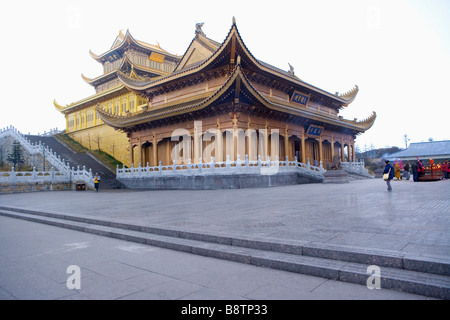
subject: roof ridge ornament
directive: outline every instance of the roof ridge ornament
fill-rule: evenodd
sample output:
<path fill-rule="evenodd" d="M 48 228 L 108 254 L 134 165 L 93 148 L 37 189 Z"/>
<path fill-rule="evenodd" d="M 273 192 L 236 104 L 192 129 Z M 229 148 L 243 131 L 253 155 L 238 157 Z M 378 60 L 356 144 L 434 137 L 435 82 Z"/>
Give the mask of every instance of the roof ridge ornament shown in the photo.
<path fill-rule="evenodd" d="M 236 25 L 236 19 L 233 15 L 232 20 L 232 25 Z"/>
<path fill-rule="evenodd" d="M 294 67 L 289 63 L 288 62 L 289 68 L 290 68 L 288 72 L 290 76 L 294 76 L 295 75 L 294 71 Z"/>
<path fill-rule="evenodd" d="M 202 28 L 204 24 L 203 22 L 199 23 L 196 23 L 196 27 L 195 34 L 197 35 L 199 34 L 205 36 L 205 34 L 202 29 Z"/>

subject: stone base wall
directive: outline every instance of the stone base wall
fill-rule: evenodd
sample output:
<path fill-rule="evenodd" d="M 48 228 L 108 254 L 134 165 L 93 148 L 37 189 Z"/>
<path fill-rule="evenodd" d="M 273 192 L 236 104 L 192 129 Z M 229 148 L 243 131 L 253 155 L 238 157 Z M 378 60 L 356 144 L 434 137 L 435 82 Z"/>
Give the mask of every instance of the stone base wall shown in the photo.
<path fill-rule="evenodd" d="M 265 175 L 239 174 L 229 175 L 205 175 L 165 177 L 126 178 L 117 179 L 121 182 L 128 188 L 133 189 L 161 189 L 194 190 L 232 189 L 252 188 L 271 187 L 289 185 L 312 183 L 321 183 L 323 180 L 306 177 L 295 173 L 279 173 L 281 174 Z"/>
<path fill-rule="evenodd" d="M 70 190 L 74 190 L 75 186 L 71 183 L 61 183 L 39 182 L 35 182 L 31 183 L 13 183 L 15 184 L 7 183 L 0 183 L 0 194 L 11 193 L 36 192 L 37 191 L 55 191 Z"/>

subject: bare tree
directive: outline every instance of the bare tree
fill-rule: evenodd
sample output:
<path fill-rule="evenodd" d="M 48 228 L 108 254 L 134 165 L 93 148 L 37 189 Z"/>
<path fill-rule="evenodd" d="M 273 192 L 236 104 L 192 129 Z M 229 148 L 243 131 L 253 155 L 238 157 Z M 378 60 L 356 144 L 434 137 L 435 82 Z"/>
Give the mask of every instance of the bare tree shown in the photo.
<path fill-rule="evenodd" d="M 97 143 L 98 150 L 101 150 L 100 146 L 102 139 L 98 133 L 93 139 L 93 141 L 96 145 Z"/>
<path fill-rule="evenodd" d="M 91 138 L 90 133 L 88 133 L 87 141 L 88 141 L 89 150 L 91 150 L 92 149 L 91 144 L 92 139 Z"/>
<path fill-rule="evenodd" d="M 409 148 L 408 147 L 408 143 L 410 140 L 410 139 L 407 134 L 405 134 L 404 133 L 403 140 L 405 143 L 405 149 Z"/>
<path fill-rule="evenodd" d="M 112 156 L 115 157 L 115 151 L 117 146 L 116 145 L 114 141 L 114 139 L 110 145 L 110 148 L 112 152 Z"/>

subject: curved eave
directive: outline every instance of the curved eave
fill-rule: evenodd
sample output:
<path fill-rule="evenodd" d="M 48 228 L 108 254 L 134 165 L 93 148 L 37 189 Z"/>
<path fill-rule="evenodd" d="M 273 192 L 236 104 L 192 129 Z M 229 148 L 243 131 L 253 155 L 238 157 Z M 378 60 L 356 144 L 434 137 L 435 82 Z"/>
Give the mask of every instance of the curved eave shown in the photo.
<path fill-rule="evenodd" d="M 54 99 L 53 104 L 56 109 L 61 112 L 62 112 L 67 108 L 69 107 L 67 106 L 63 106 L 59 105 L 56 101 L 56 99 Z"/>
<path fill-rule="evenodd" d="M 375 111 L 373 111 L 371 115 L 367 118 L 361 121 L 357 121 L 343 120 L 346 121 L 346 122 L 355 124 L 357 127 L 361 128 L 362 133 L 363 132 L 371 128 L 373 125 L 376 119 L 377 115 Z"/>
<path fill-rule="evenodd" d="M 98 77 L 94 79 L 89 78 L 85 76 L 84 75 L 82 72 L 81 76 L 84 81 L 90 85 L 93 85 L 93 82 L 98 79 L 101 77 Z"/>
<path fill-rule="evenodd" d="M 56 103 L 56 99 L 54 102 L 54 105 L 58 111 L 62 112 L 63 113 L 68 113 L 72 111 L 77 108 L 85 106 L 86 104 L 90 104 L 94 103 L 98 100 L 103 98 L 111 94 L 117 93 L 121 91 L 126 91 L 123 89 L 127 89 L 124 86 L 120 85 L 108 90 L 94 95 L 86 98 L 82 100 L 75 102 L 65 106 L 64 107 Z"/>
<path fill-rule="evenodd" d="M 338 96 L 338 97 L 344 101 L 343 106 L 347 106 L 352 102 L 354 101 L 359 91 L 359 88 L 356 84 L 355 87 L 349 91 L 343 94 Z"/>
<path fill-rule="evenodd" d="M 102 59 L 101 56 L 98 55 L 92 52 L 92 50 L 89 50 L 89 53 L 92 58 L 98 62 L 101 62 Z"/>

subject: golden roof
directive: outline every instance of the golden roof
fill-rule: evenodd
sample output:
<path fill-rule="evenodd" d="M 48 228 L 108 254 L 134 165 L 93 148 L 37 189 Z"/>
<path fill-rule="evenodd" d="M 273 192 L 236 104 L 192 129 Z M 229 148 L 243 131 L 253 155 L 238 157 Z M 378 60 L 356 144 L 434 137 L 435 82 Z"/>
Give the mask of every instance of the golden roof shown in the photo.
<path fill-rule="evenodd" d="M 110 50 L 100 55 L 98 55 L 89 50 L 90 56 L 96 60 L 96 61 L 101 62 L 107 56 L 114 51 L 122 49 L 125 50 L 126 47 L 132 44 L 143 49 L 151 51 L 155 51 L 178 60 L 180 58 L 178 55 L 172 54 L 165 50 L 160 47 L 159 43 L 156 45 L 152 45 L 142 41 L 134 39 L 128 29 L 125 35 L 120 31 Z"/>
<path fill-rule="evenodd" d="M 250 99 L 258 107 L 266 108 L 299 117 L 353 130 L 356 133 L 363 132 L 372 126 L 376 117 L 375 113 L 364 121 L 358 122 L 344 120 L 336 116 L 327 115 L 315 110 L 303 108 L 299 108 L 297 104 L 286 101 L 267 99 L 255 89 L 246 76 L 238 58 L 238 63 L 232 73 L 223 85 L 217 91 L 210 93 L 205 93 L 186 99 L 175 102 L 167 103 L 154 109 L 144 110 L 139 113 L 122 116 L 114 115 L 98 107 L 96 109 L 101 119 L 107 124 L 117 129 L 126 130 L 130 128 L 161 119 L 198 111 L 222 102 L 226 99 L 234 99 L 237 91 L 239 96 L 244 99 Z"/>
<path fill-rule="evenodd" d="M 354 100 L 359 90 L 357 86 L 343 95 L 335 95 L 314 86 L 303 81 L 289 71 L 285 71 L 270 65 L 255 58 L 246 46 L 241 37 L 234 19 L 233 24 L 224 42 L 217 47 L 210 57 L 199 63 L 187 69 L 176 69 L 173 73 L 155 80 L 135 81 L 129 81 L 125 78 L 119 78 L 126 87 L 134 91 L 143 93 L 147 90 L 169 82 L 177 80 L 186 76 L 201 72 L 213 67 L 217 62 L 221 56 L 229 54 L 237 56 L 238 55 L 249 64 L 248 68 L 252 68 L 261 72 L 289 83 L 293 86 L 299 86 L 321 95 L 333 101 L 341 106 L 346 106 Z M 207 38 L 205 36 L 197 34 L 195 39 L 201 37 Z M 184 55 L 180 61 L 185 59 Z"/>

